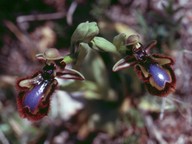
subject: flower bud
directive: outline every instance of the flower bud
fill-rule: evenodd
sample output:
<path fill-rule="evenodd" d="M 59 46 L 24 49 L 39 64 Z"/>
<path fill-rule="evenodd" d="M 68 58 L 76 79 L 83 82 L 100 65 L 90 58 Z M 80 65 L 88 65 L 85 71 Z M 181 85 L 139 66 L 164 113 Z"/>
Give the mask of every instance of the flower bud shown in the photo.
<path fill-rule="evenodd" d="M 105 39 L 101 37 L 94 37 L 94 38 L 91 42 L 91 47 L 96 50 L 101 50 L 106 52 L 117 53 L 117 51 L 115 45 L 112 44 L 112 43 Z"/>
<path fill-rule="evenodd" d="M 99 31 L 99 29 L 96 22 L 87 22 L 89 21 L 82 23 L 78 25 L 78 26 L 74 32 L 71 38 L 71 43 L 72 45 L 79 42 L 85 42 L 87 43 L 91 41 L 92 38 L 93 40 L 94 36 L 98 35 Z"/>

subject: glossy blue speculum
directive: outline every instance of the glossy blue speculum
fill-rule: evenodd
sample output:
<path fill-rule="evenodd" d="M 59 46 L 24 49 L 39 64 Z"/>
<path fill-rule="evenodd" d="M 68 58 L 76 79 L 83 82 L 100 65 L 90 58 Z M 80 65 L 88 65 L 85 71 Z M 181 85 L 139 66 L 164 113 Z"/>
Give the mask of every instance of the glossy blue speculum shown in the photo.
<path fill-rule="evenodd" d="M 157 65 L 158 64 L 151 64 L 149 67 L 149 72 L 152 76 L 154 80 L 155 84 L 162 88 L 165 86 L 166 82 L 170 82 L 171 80 L 171 79 L 167 72 L 165 71 L 167 70 L 165 70 Z"/>
<path fill-rule="evenodd" d="M 35 86 L 34 87 L 32 90 L 27 93 L 24 99 L 23 104 L 24 106 L 28 107 L 31 112 L 32 112 L 37 108 L 40 101 L 44 94 L 45 89 L 46 87 L 49 83 L 49 82 L 45 80 L 43 81 L 39 84 Z"/>

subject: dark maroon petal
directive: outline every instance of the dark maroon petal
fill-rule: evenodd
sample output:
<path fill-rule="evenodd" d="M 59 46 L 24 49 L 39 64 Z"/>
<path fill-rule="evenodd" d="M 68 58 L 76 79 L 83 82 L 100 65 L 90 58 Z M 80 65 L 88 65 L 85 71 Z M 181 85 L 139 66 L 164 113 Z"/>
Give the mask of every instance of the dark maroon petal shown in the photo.
<path fill-rule="evenodd" d="M 65 68 L 62 72 L 58 72 L 57 71 L 56 76 L 63 79 L 69 79 L 80 80 L 84 80 L 85 79 L 83 75 L 79 72 L 73 69 Z"/>
<path fill-rule="evenodd" d="M 157 41 L 155 40 L 153 41 L 145 47 L 145 49 L 146 53 L 150 53 L 150 51 L 153 47 L 154 49 L 157 43 Z"/>
<path fill-rule="evenodd" d="M 115 72 L 126 68 L 128 68 L 136 64 L 137 62 L 136 63 L 135 58 L 128 56 L 124 58 L 123 58 L 116 62 L 116 63 L 113 67 L 112 69 L 114 73 Z"/>
<path fill-rule="evenodd" d="M 153 61 L 161 65 L 173 65 L 174 64 L 174 60 L 170 57 L 159 54 L 153 54 L 151 58 L 152 58 Z"/>

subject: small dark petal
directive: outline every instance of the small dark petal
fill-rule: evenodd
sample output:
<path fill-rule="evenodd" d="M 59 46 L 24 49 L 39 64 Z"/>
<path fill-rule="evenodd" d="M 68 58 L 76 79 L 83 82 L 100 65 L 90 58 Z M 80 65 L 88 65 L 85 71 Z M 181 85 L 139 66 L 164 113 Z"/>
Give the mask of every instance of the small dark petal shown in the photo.
<path fill-rule="evenodd" d="M 113 71 L 114 72 L 127 68 L 131 66 L 130 64 L 126 62 L 124 58 L 122 59 L 121 59 L 116 63 L 115 64 L 112 69 Z"/>
<path fill-rule="evenodd" d="M 150 77 L 148 70 L 147 72 L 146 68 L 139 64 L 138 64 L 136 65 L 135 65 L 134 69 L 140 79 L 144 82 L 148 82 L 149 80 L 149 75 Z"/>
<path fill-rule="evenodd" d="M 60 60 L 56 60 L 54 61 L 56 65 L 60 67 L 62 69 L 64 69 L 66 65 L 67 64 L 63 61 L 62 60 L 61 58 Z"/>
<path fill-rule="evenodd" d="M 174 64 L 174 60 L 170 57 L 159 54 L 153 54 L 151 58 L 152 58 L 152 61 L 157 63 L 161 65 L 173 65 Z"/>
<path fill-rule="evenodd" d="M 154 49 L 157 43 L 157 41 L 155 40 L 153 41 L 146 46 L 145 49 L 146 53 L 150 53 L 150 51 L 153 47 Z"/>
<path fill-rule="evenodd" d="M 115 72 L 126 68 L 128 68 L 136 64 L 138 62 L 136 62 L 134 57 L 127 56 L 123 58 L 116 62 L 112 69 L 114 73 Z"/>
<path fill-rule="evenodd" d="M 80 80 L 84 80 L 85 78 L 81 73 L 76 70 L 67 68 L 66 68 L 61 72 L 57 72 L 56 76 L 57 74 L 57 77 L 65 79 L 69 79 Z"/>

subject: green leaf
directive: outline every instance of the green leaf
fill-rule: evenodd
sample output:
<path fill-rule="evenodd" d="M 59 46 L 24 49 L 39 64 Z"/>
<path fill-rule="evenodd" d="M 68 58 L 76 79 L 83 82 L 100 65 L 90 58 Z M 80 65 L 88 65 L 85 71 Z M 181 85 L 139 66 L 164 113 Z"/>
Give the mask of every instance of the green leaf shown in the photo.
<path fill-rule="evenodd" d="M 75 61 L 75 58 L 70 55 L 66 55 L 65 57 L 64 55 L 62 62 L 67 63 L 65 64 L 69 64 Z"/>

